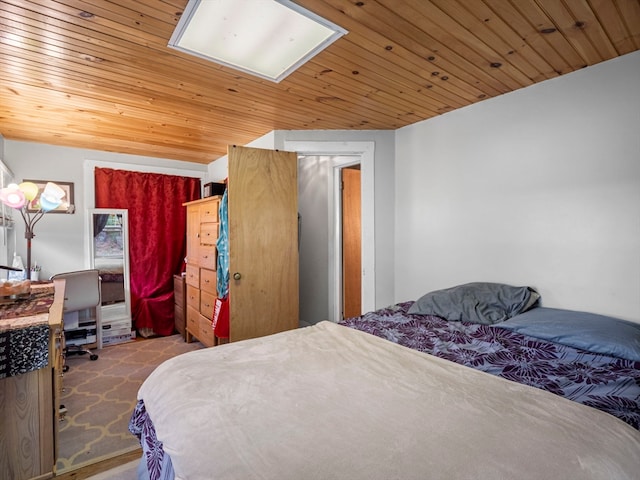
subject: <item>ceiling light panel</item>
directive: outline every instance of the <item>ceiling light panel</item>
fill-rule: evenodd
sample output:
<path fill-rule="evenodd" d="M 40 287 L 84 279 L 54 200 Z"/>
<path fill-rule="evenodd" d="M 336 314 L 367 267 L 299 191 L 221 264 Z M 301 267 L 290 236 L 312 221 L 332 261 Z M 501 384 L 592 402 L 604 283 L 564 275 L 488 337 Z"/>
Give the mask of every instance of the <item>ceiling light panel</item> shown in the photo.
<path fill-rule="evenodd" d="M 190 0 L 169 42 L 170 47 L 276 82 L 280 81 L 300 66 L 346 33 L 344 29 L 287 0 Z"/>

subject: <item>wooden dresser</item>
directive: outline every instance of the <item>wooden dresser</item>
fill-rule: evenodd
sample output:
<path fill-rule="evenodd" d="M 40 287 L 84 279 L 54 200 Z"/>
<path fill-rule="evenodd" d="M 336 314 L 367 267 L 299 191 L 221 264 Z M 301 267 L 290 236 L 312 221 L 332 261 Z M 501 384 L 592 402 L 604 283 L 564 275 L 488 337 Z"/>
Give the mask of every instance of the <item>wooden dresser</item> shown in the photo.
<path fill-rule="evenodd" d="M 217 286 L 216 267 L 217 263 L 216 248 L 216 242 L 218 237 L 219 223 L 218 215 L 220 195 L 186 203 L 187 213 L 187 255 L 186 278 L 186 341 L 191 342 L 194 337 L 206 346 L 215 346 L 215 339 L 212 327 L 213 310 L 217 296 Z"/>
<path fill-rule="evenodd" d="M 62 375 L 64 339 L 62 320 L 62 315 L 64 296 L 64 280 L 54 281 L 55 289 L 54 300 L 48 312 L 9 319 L 0 320 L 0 331 L 6 336 L 21 331 L 34 332 L 43 330 L 45 334 L 45 342 L 37 347 L 36 356 L 41 356 L 45 365 L 25 373 L 17 374 L 6 372 L 7 377 L 0 379 L 0 478 L 14 480 L 45 479 L 54 477 L 57 455 L 59 402 L 62 385 Z M 0 355 L 13 355 L 5 350 Z"/>

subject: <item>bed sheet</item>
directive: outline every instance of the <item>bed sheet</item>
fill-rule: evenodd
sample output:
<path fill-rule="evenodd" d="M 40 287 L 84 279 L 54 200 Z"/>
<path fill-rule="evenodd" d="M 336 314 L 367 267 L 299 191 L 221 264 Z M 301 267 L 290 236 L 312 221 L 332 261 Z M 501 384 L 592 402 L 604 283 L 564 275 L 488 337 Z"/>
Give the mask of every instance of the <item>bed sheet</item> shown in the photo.
<path fill-rule="evenodd" d="M 437 316 L 407 314 L 413 301 L 396 304 L 358 317 L 346 319 L 341 323 L 346 326 L 369 333 L 402 345 L 519 383 L 539 388 L 577 402 L 606 412 L 619 418 L 635 428 L 640 430 L 640 363 L 600 354 L 596 354 L 486 325 L 447 321 Z"/>

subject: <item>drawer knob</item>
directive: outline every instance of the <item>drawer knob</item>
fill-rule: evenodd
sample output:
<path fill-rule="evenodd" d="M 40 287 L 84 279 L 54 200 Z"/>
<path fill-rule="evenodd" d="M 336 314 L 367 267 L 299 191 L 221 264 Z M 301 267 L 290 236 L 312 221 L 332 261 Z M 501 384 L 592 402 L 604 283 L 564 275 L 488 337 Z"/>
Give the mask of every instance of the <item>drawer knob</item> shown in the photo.
<path fill-rule="evenodd" d="M 233 275 L 234 280 L 240 280 L 241 278 L 241 274 L 239 272 L 235 272 Z"/>

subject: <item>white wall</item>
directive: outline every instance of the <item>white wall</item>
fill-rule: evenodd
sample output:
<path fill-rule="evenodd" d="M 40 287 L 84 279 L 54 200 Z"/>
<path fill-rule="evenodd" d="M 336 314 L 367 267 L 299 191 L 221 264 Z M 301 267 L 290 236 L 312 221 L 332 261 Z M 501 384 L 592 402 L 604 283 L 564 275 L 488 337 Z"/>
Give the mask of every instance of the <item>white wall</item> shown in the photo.
<path fill-rule="evenodd" d="M 5 265 L 11 265 L 12 261 L 13 247 L 13 237 L 9 234 L 13 231 L 8 228 L 4 220 L 5 210 L 10 211 L 10 208 L 0 204 L 0 264 Z M 0 133 L 0 163 L 0 177 L 3 181 L 3 186 L 6 184 L 5 179 L 8 175 L 6 168 L 8 168 L 4 162 L 4 138 Z M 0 279 L 6 279 L 9 271 L 0 271 Z"/>
<path fill-rule="evenodd" d="M 396 171 L 395 300 L 412 300 L 429 291 L 471 281 L 492 281 L 534 286 L 541 293 L 544 306 L 573 309 L 608 314 L 640 322 L 640 51 L 401 129 L 396 132 Z"/>
<path fill-rule="evenodd" d="M 298 211 L 301 216 L 300 227 L 300 239 L 299 252 L 300 322 L 302 326 L 311 325 L 330 318 L 329 305 L 329 287 L 328 283 L 330 259 L 329 254 L 330 239 L 329 184 L 332 173 L 332 158 L 328 156 L 309 156 L 304 158 L 300 158 L 298 164 Z"/>
<path fill-rule="evenodd" d="M 4 162 L 12 171 L 17 182 L 27 179 L 58 181 L 74 183 L 74 202 L 76 209 L 75 214 L 46 214 L 34 228 L 35 236 L 32 242 L 32 264 L 35 259 L 42 267 L 41 278 L 46 278 L 55 273 L 86 268 L 88 262 L 84 239 L 86 230 L 85 221 L 85 209 L 94 205 L 87 206 L 85 202 L 85 186 L 83 176 L 83 162 L 89 160 L 114 164 L 114 168 L 120 168 L 122 164 L 146 166 L 145 171 L 152 170 L 157 167 L 179 169 L 185 172 L 206 172 L 207 166 L 193 163 L 83 149 L 55 146 L 30 142 L 22 142 L 4 139 Z M 26 241 L 24 237 L 24 225 L 19 216 L 14 213 L 18 255 L 26 262 Z"/>

